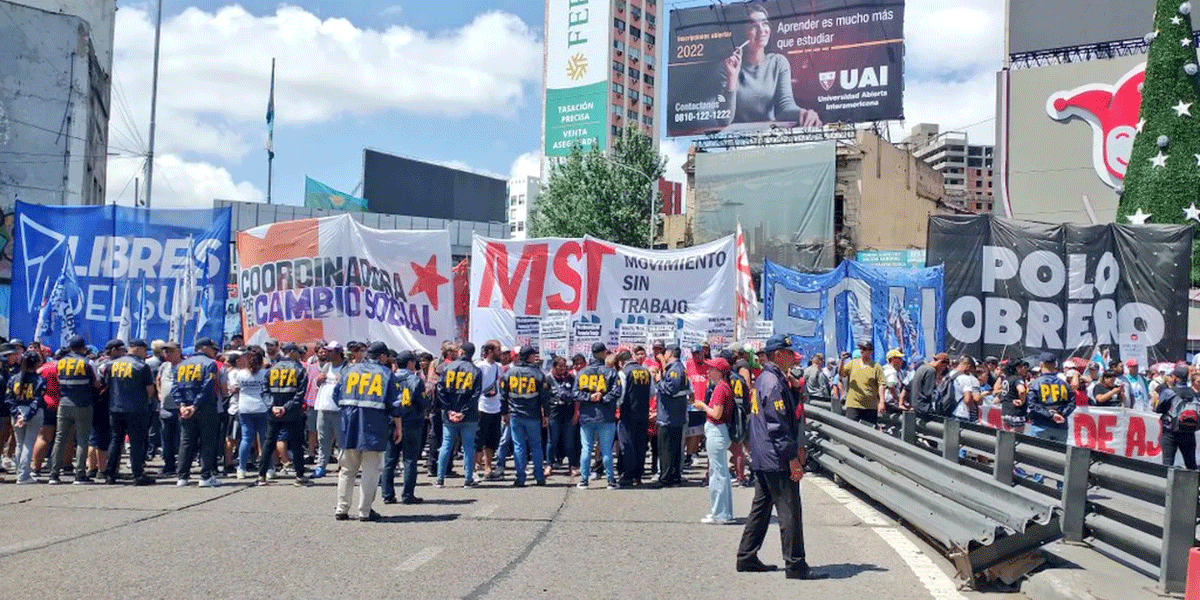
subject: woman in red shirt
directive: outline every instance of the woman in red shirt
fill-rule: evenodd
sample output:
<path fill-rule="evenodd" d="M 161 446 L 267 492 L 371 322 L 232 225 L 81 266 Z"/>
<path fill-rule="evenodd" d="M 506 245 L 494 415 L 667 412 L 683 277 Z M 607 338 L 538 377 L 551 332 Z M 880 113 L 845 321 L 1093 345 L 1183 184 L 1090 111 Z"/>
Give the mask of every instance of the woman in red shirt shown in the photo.
<path fill-rule="evenodd" d="M 42 427 L 35 442 L 33 453 L 33 465 L 35 473 L 40 473 L 47 455 L 52 447 L 57 425 L 57 411 L 60 395 L 59 386 L 57 378 L 56 361 L 48 360 L 39 367 L 38 372 L 46 382 L 44 398 L 45 413 Z"/>
<path fill-rule="evenodd" d="M 706 412 L 705 436 L 709 465 L 709 478 L 710 514 L 700 521 L 707 524 L 728 524 L 732 522 L 732 497 L 731 480 L 727 456 L 731 443 L 728 426 L 735 412 L 733 391 L 728 381 L 731 366 L 724 358 L 715 358 L 704 362 L 708 369 L 708 378 L 714 385 L 709 404 L 698 398 L 694 402 L 694 408 Z"/>

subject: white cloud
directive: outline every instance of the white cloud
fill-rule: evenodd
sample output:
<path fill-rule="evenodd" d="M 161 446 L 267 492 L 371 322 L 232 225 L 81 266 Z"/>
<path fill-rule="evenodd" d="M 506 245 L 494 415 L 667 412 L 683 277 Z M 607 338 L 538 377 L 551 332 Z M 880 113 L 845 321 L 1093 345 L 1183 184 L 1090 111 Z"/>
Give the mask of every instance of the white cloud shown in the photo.
<path fill-rule="evenodd" d="M 966 131 L 972 144 L 992 144 L 995 137 L 995 72 L 985 70 L 964 81 L 925 81 L 918 85 L 908 85 L 906 91 L 906 120 L 900 130 L 892 129 L 891 136 L 894 141 L 899 141 L 908 135 L 912 126 L 919 123 L 938 123 L 944 131 Z"/>
<path fill-rule="evenodd" d="M 399 5 L 392 5 L 383 9 L 380 14 L 384 16 L 389 16 L 393 17 L 402 14 L 403 11 L 403 7 Z"/>
<path fill-rule="evenodd" d="M 200 161 L 187 161 L 174 154 L 161 154 L 156 157 L 153 183 L 152 206 L 159 208 L 188 208 L 211 207 L 214 199 L 262 202 L 266 199 L 264 192 L 250 182 L 235 182 L 229 171 L 223 167 Z M 123 158 L 115 160 L 110 159 L 107 166 L 109 186 L 107 201 L 129 206 L 133 204 L 135 195 L 132 183 L 135 177 L 140 180 L 140 185 L 145 186 L 144 160 Z"/>
<path fill-rule="evenodd" d="M 535 151 L 531 151 L 522 154 L 515 159 L 512 164 L 510 170 L 509 178 L 513 179 L 531 177 L 541 177 L 541 157 L 539 152 Z"/>

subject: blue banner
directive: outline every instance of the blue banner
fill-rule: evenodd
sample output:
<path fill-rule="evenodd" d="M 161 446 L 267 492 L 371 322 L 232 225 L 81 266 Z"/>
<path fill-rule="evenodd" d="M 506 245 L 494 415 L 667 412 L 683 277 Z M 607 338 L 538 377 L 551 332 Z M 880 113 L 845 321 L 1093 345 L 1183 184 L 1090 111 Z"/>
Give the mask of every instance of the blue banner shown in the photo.
<path fill-rule="evenodd" d="M 116 206 L 44 206 L 17 202 L 15 211 L 13 276 L 10 312 L 10 332 L 13 337 L 40 341 L 57 348 L 73 334 L 80 334 L 92 345 L 101 346 L 111 338 L 171 339 L 188 348 L 200 336 L 223 342 L 229 267 L 231 209 L 227 208 L 197 210 L 145 209 Z"/>
<path fill-rule="evenodd" d="M 819 351 L 830 357 L 853 350 L 861 341 L 872 340 L 879 360 L 891 349 L 899 349 L 909 362 L 929 357 L 945 348 L 944 273 L 942 266 L 917 269 L 882 268 L 847 260 L 835 269 L 825 274 L 806 274 L 766 261 L 762 281 L 765 318 L 773 321 L 775 332 L 790 334 L 808 357 Z"/>

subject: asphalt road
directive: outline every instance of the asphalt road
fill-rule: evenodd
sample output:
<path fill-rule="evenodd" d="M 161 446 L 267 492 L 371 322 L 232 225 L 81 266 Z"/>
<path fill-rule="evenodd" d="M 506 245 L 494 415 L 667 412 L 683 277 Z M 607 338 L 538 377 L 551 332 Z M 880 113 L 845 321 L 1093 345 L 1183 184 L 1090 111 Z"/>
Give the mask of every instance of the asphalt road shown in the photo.
<path fill-rule="evenodd" d="M 417 491 L 427 502 L 417 506 L 375 504 L 386 519 L 378 523 L 334 521 L 335 478 L 326 477 L 310 488 L 296 488 L 284 477 L 261 489 L 229 478 L 217 489 L 155 487 L 0 484 L 0 585 L 4 598 L 371 598 L 635 598 L 664 596 L 717 599 L 811 597 L 957 600 L 977 594 L 956 592 L 947 575 L 950 565 L 909 533 L 861 505 L 853 512 L 832 484 L 810 475 L 802 487 L 809 564 L 832 577 L 823 581 L 789 581 L 781 573 L 737 574 L 734 557 L 743 527 L 699 524 L 707 509 L 707 489 L 699 485 L 700 470 L 690 470 L 692 486 L 674 489 L 578 490 L 560 474 L 547 487 L 516 489 L 501 481 L 466 490 L 457 479 L 438 491 L 423 474 Z M 778 529 L 773 525 L 760 556 L 765 562 L 780 564 Z M 734 488 L 735 515 L 745 516 L 753 490 Z"/>

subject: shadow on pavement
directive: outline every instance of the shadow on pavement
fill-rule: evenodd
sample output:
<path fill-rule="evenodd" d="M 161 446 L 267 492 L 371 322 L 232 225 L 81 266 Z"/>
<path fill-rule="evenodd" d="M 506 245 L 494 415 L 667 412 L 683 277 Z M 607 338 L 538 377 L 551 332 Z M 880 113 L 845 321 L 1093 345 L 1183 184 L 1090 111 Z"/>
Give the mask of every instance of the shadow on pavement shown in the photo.
<path fill-rule="evenodd" d="M 457 514 L 443 514 L 441 515 L 405 515 L 385 516 L 380 519 L 380 523 L 420 523 L 443 522 L 453 521 L 459 519 L 461 515 Z"/>
<path fill-rule="evenodd" d="M 811 567 L 813 571 L 828 574 L 830 579 L 850 579 L 864 572 L 885 572 L 890 569 L 873 564 L 857 563 L 840 563 L 834 564 L 818 565 Z"/>

